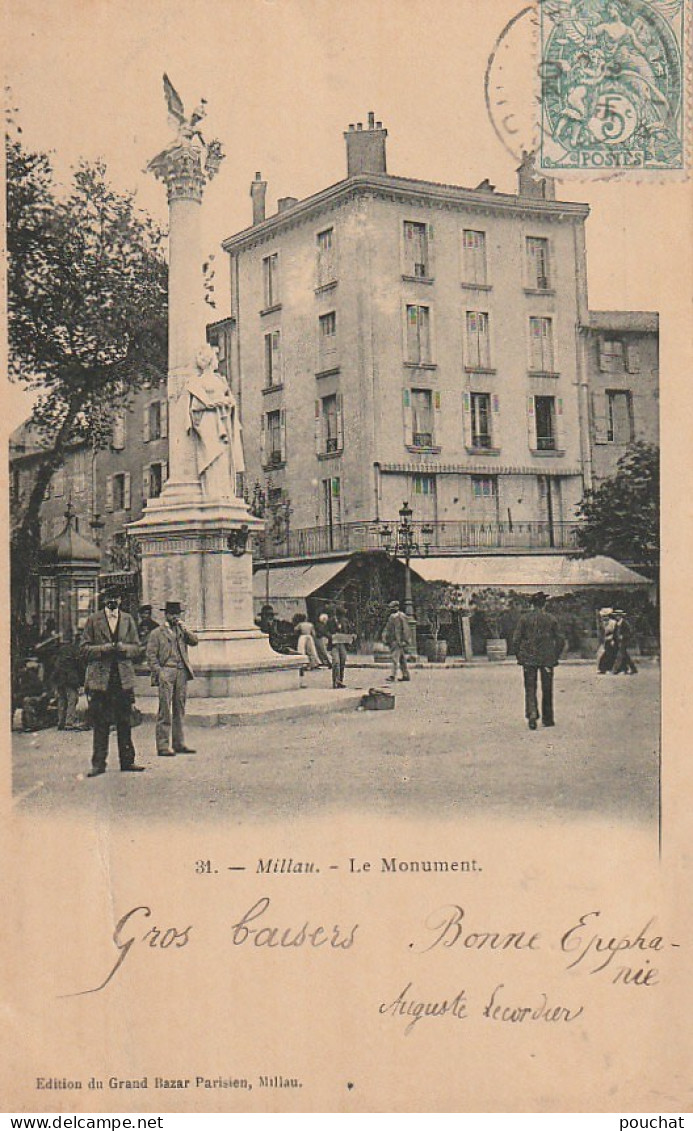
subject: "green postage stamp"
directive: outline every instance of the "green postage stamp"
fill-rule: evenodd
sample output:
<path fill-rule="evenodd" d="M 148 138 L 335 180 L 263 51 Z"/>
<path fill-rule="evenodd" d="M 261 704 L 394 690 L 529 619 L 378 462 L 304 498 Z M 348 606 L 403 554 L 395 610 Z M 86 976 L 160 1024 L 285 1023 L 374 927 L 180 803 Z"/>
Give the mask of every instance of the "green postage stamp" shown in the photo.
<path fill-rule="evenodd" d="M 686 0 L 539 0 L 540 69 L 541 167 L 546 170 L 599 171 L 683 171 L 686 167 L 686 134 L 688 130 L 687 76 L 690 10 Z"/>

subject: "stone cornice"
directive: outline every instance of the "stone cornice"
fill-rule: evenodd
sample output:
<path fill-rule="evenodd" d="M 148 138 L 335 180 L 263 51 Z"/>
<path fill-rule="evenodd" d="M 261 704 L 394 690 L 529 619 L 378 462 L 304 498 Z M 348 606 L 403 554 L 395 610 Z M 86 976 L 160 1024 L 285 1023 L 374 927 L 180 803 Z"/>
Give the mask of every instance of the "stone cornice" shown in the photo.
<path fill-rule="evenodd" d="M 534 198 L 522 198 L 515 195 L 485 192 L 437 183 L 378 174 L 360 174 L 336 183 L 256 225 L 243 230 L 222 241 L 222 248 L 230 253 L 245 249 L 273 238 L 280 232 L 289 230 L 324 212 L 338 207 L 358 197 L 375 197 L 403 204 L 432 206 L 447 210 L 471 212 L 488 215 L 510 214 L 522 217 L 555 221 L 584 221 L 590 212 L 589 205 L 574 202 L 552 201 Z"/>

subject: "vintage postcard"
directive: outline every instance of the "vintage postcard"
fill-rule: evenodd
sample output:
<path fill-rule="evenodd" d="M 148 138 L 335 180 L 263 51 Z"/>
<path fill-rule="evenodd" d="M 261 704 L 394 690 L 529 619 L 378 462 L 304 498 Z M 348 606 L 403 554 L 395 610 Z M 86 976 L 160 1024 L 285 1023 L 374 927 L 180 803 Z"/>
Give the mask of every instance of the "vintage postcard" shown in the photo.
<path fill-rule="evenodd" d="M 488 0 L 160 0 L 6 1 L 6 314 L 3 648 L 5 667 L 3 1094 L 6 1110 L 20 1113 L 371 1112 L 690 1112 L 691 767 L 688 746 L 691 370 L 690 4 L 676 0 Z"/>

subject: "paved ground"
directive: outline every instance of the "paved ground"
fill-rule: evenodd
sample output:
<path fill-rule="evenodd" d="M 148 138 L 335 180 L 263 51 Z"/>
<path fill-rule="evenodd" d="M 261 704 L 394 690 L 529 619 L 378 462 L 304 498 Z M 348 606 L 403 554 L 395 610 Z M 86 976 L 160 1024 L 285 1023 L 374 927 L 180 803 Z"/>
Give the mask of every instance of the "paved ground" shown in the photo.
<path fill-rule="evenodd" d="M 389 712 L 354 711 L 239 727 L 188 727 L 187 739 L 199 753 L 165 760 L 155 757 L 153 724 L 148 721 L 134 732 L 139 760 L 148 770 L 140 775 L 119 774 L 113 735 L 109 773 L 88 781 L 91 734 L 50 731 L 14 735 L 14 787 L 19 810 L 49 813 L 82 811 L 90 815 L 155 819 L 199 819 L 214 815 L 236 824 L 349 810 L 361 813 L 447 817 L 468 814 L 597 816 L 652 821 L 657 817 L 659 740 L 659 667 L 644 663 L 638 676 L 598 677 L 592 665 L 561 665 L 556 676 L 556 728 L 529 732 L 522 716 L 522 679 L 518 666 L 482 664 L 451 670 L 418 669 L 411 684 L 397 684 L 396 710 Z M 347 673 L 350 687 L 385 686 L 383 670 L 353 669 Z M 317 672 L 308 677 L 317 688 L 329 684 L 329 673 Z"/>

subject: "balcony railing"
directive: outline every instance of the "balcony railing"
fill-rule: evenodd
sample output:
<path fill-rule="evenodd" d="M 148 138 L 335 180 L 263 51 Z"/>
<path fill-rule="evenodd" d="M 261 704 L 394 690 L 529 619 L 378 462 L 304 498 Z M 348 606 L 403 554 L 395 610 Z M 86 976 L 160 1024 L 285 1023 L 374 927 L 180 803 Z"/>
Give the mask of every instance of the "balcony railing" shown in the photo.
<path fill-rule="evenodd" d="M 577 522 L 517 522 L 447 521 L 412 521 L 415 541 L 421 553 L 428 552 L 431 556 L 477 550 L 574 551 L 577 547 Z M 384 549 L 384 541 L 380 532 L 382 526 L 389 526 L 392 532 L 396 529 L 398 519 L 384 520 L 377 522 L 354 522 L 289 530 L 281 542 L 270 536 L 265 547 L 266 535 L 262 532 L 253 536 L 255 557 L 259 559 L 318 557 L 324 555 Z"/>

